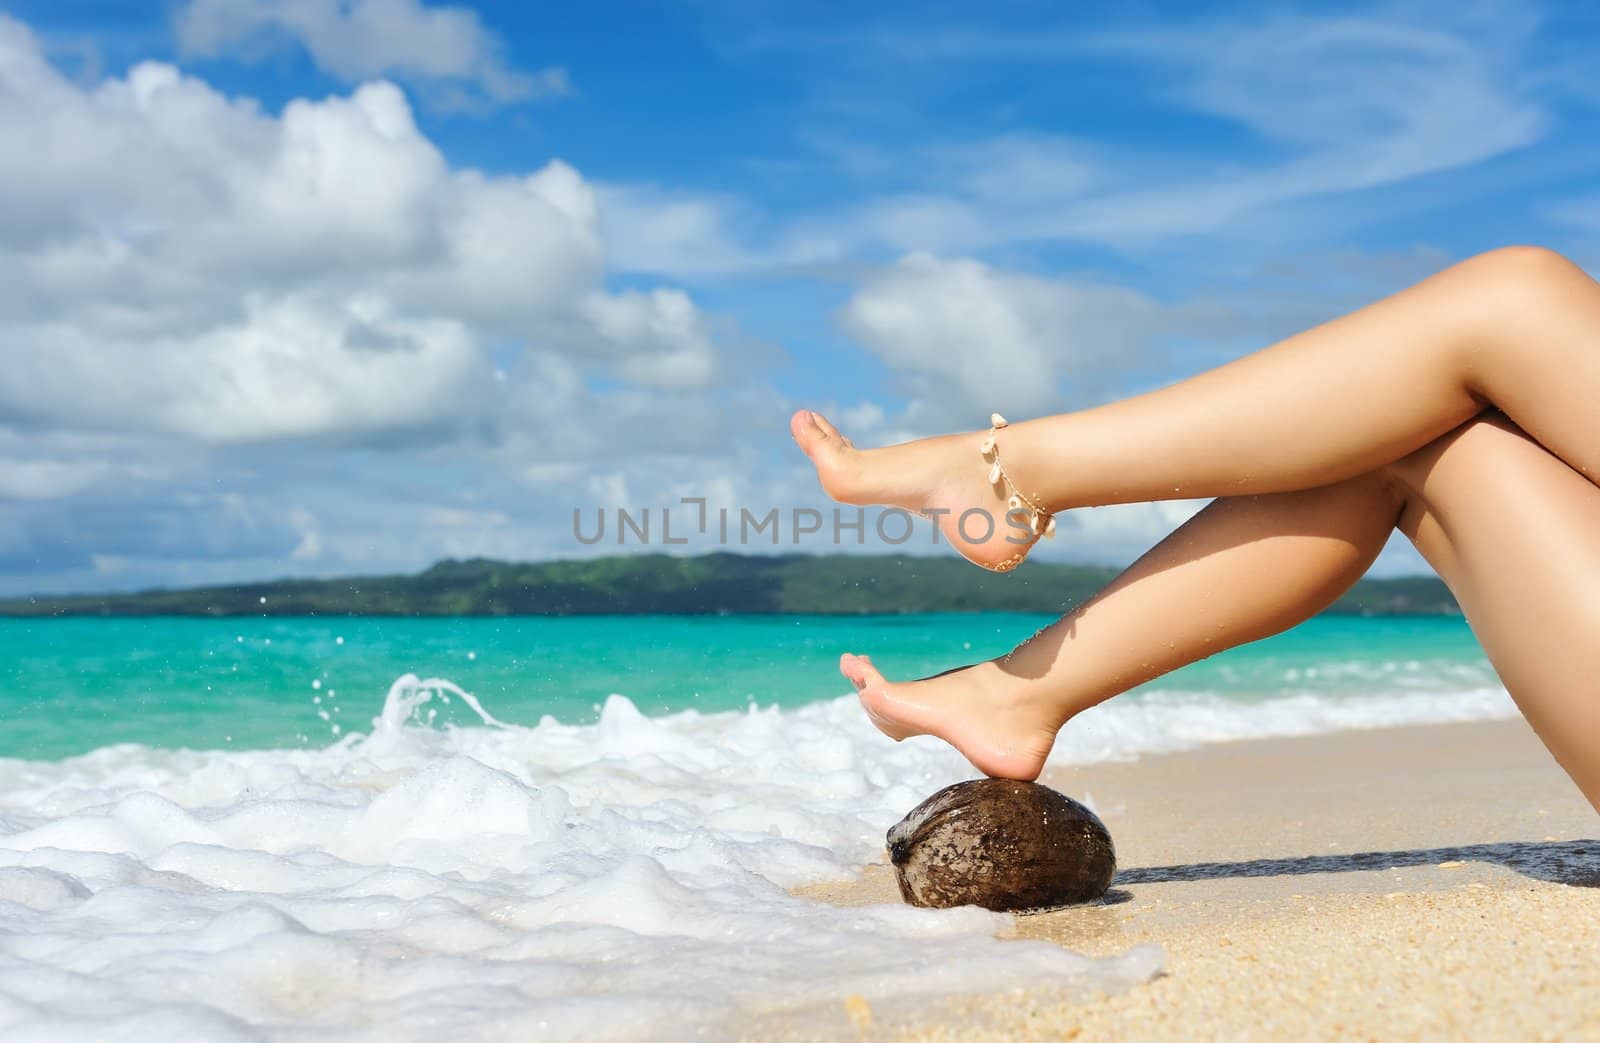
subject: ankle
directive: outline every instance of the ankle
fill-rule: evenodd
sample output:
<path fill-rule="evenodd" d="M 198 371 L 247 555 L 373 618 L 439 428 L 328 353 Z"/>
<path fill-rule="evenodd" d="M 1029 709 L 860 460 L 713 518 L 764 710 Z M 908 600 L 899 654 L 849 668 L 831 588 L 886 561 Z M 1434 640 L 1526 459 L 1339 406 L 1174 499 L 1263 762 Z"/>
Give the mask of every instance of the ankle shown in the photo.
<path fill-rule="evenodd" d="M 999 447 L 1003 457 L 1007 476 L 1026 500 L 1050 513 L 1065 510 L 1077 505 L 1065 503 L 1052 477 L 1047 455 L 1041 452 L 1033 421 L 1009 426 L 1000 434 Z"/>
<path fill-rule="evenodd" d="M 985 705 L 1000 713 L 1028 716 L 1042 725 L 1057 729 L 1070 714 L 1061 704 L 1052 688 L 1044 679 L 1019 672 L 1008 655 L 976 664 L 972 669 L 973 677 Z"/>

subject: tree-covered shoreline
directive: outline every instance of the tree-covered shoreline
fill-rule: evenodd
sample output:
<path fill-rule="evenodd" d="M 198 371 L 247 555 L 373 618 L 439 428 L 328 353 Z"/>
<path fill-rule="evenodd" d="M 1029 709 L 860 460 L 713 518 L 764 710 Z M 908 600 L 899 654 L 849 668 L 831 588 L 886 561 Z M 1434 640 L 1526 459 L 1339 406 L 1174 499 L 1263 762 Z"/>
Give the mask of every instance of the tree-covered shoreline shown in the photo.
<path fill-rule="evenodd" d="M 1118 572 L 1103 566 L 1033 562 L 1009 575 L 989 574 L 955 558 L 849 555 L 745 555 L 714 553 L 683 557 L 649 554 L 526 563 L 480 559 L 443 561 L 416 574 L 326 579 L 290 579 L 189 589 L 156 589 L 132 593 L 23 597 L 0 600 L 0 616 L 408 616 L 825 614 L 832 615 L 1002 611 L 1060 612 L 1092 596 Z M 1443 584 L 1431 576 L 1363 580 L 1328 609 L 1331 613 L 1371 615 L 1460 615 L 1458 606 Z"/>

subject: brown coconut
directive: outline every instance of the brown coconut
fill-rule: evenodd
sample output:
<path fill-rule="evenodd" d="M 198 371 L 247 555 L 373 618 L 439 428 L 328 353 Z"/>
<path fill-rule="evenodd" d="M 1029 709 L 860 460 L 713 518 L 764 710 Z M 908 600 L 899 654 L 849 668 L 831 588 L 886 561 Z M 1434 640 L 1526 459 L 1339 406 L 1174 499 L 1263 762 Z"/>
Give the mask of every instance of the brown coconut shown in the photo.
<path fill-rule="evenodd" d="M 1116 871 L 1115 853 L 1109 831 L 1091 810 L 1049 787 L 1029 782 L 989 778 L 955 784 L 936 792 L 887 832 L 887 846 L 903 898 L 911 905 L 940 908 L 972 904 L 998 911 L 1038 910 L 1094 900 L 1104 895 Z"/>

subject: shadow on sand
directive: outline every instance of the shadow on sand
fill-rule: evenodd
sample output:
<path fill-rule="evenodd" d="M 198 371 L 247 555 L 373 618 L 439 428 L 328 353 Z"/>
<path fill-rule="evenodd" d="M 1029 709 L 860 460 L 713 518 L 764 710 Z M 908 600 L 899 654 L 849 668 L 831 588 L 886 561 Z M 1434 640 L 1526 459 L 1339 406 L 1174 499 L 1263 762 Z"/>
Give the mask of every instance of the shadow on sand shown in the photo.
<path fill-rule="evenodd" d="M 1532 878 L 1571 886 L 1600 887 L 1600 840 L 1576 840 L 1557 842 L 1513 842 L 1394 851 L 1383 851 L 1230 862 L 1213 862 L 1125 869 L 1117 874 L 1113 884 L 1122 885 L 1361 871 L 1377 871 L 1450 862 L 1482 862 L 1498 865 Z"/>

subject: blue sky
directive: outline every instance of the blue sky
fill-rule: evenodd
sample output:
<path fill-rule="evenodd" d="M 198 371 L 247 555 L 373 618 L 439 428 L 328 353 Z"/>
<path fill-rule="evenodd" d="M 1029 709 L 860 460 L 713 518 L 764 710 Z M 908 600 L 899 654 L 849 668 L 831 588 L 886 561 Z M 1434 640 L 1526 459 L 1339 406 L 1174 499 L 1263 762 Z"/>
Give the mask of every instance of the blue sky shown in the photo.
<path fill-rule="evenodd" d="M 993 408 L 1024 415 L 1077 407 L 1173 381 L 1393 291 L 1470 253 L 1509 242 L 1540 241 L 1596 270 L 1600 251 L 1600 82 L 1590 73 L 1600 20 L 1590 4 L 1215 5 L 1197 17 L 1190 5 L 936 4 L 427 4 L 414 0 L 196 0 L 152 5 L 23 0 L 0 21 L 0 245 L 0 592 L 87 590 L 413 569 L 445 556 L 553 557 L 601 553 L 572 539 L 573 507 L 657 507 L 694 495 L 727 507 L 822 506 L 785 429 L 796 405 L 826 408 L 865 445 L 980 424 Z M 1079 511 L 1047 553 L 1054 558 L 1124 563 L 1197 509 L 1187 502 Z M 1387 573 L 1423 567 L 1399 540 L 1379 563 Z"/>

